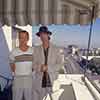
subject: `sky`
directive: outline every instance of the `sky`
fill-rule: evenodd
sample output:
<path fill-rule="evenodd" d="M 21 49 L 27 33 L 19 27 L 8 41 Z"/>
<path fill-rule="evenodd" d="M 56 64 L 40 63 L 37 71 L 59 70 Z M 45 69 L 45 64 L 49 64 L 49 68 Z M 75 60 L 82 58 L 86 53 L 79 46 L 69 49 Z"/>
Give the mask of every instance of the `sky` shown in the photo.
<path fill-rule="evenodd" d="M 61 45 L 66 47 L 67 45 L 72 44 L 78 45 L 79 47 L 83 48 L 87 48 L 88 38 L 89 37 L 90 25 L 86 25 L 82 26 L 78 25 L 52 25 L 48 26 L 49 29 L 53 34 L 54 35 L 50 38 L 52 38 L 52 42 L 58 44 L 56 45 Z M 93 28 L 91 42 L 91 48 L 96 48 L 100 47 L 100 28 L 99 30 L 100 23 L 100 19 L 97 19 L 93 25 Z M 32 31 L 33 35 L 33 43 L 41 42 L 39 40 L 35 35 L 36 31 L 37 33 L 39 29 L 39 26 L 33 26 L 33 33 Z"/>

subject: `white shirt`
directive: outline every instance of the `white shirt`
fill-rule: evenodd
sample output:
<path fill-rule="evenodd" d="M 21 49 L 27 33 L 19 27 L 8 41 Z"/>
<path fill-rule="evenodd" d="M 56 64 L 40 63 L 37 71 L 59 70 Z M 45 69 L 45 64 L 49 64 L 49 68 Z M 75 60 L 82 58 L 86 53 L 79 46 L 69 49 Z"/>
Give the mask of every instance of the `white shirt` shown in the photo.
<path fill-rule="evenodd" d="M 33 48 L 29 47 L 27 51 L 23 52 L 25 51 L 20 50 L 20 48 L 15 48 L 11 53 L 9 57 L 10 59 L 10 63 L 15 63 L 16 68 L 15 69 L 15 74 L 16 76 L 23 75 L 31 75 L 32 73 L 32 62 L 33 61 L 29 60 L 31 56 L 32 58 Z M 29 56 L 29 59 L 28 58 Z"/>

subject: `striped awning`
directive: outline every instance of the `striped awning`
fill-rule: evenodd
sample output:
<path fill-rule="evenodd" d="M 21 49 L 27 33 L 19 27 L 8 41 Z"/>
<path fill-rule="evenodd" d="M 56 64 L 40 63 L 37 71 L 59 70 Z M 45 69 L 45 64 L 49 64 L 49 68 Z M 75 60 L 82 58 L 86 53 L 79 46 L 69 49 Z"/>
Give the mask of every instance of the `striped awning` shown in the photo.
<path fill-rule="evenodd" d="M 2 25 L 6 25 L 5 24 L 10 26 L 14 25 L 18 24 L 16 25 L 24 26 L 29 24 L 30 25 L 36 25 L 43 24 L 47 25 L 54 24 L 80 24 L 82 25 L 89 24 L 91 17 L 91 8 L 94 4 L 96 7 L 96 16 L 95 18 L 99 16 L 100 15 L 98 10 L 100 7 L 98 2 L 100 1 L 94 0 L 0 0 L 0 21 Z"/>

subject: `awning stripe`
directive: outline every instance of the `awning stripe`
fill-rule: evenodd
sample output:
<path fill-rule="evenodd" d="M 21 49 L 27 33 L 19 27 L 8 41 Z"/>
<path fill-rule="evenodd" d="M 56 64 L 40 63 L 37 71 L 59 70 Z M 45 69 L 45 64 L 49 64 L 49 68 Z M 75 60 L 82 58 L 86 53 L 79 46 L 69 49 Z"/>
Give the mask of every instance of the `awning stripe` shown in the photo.
<path fill-rule="evenodd" d="M 4 0 L 0 0 L 0 21 L 2 25 L 10 25 L 10 26 L 18 24 L 18 25 L 23 26 L 30 24 L 31 25 L 46 24 L 44 25 L 51 24 L 88 24 L 90 22 L 91 12 L 92 11 L 89 11 L 89 14 L 82 14 L 81 15 L 80 10 L 92 10 L 90 9 L 90 5 L 94 5 L 93 0 Z M 99 5 L 98 7 L 100 7 Z M 95 1 L 97 0 L 94 0 Z"/>

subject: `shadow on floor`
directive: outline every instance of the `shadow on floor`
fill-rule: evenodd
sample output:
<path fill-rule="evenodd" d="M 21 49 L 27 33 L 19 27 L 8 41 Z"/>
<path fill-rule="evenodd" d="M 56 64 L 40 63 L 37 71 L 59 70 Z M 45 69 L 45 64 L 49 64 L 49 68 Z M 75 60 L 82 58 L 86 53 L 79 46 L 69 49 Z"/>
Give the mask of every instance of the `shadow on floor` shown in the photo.
<path fill-rule="evenodd" d="M 70 85 L 61 85 L 61 88 L 65 90 L 64 91 L 59 98 L 59 100 L 76 100 L 76 99 L 73 88 L 72 84 Z"/>

